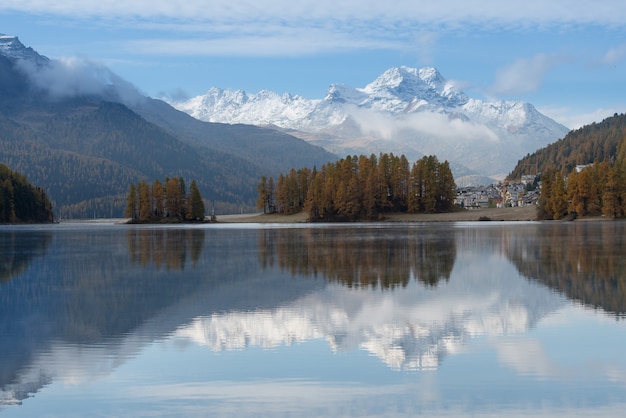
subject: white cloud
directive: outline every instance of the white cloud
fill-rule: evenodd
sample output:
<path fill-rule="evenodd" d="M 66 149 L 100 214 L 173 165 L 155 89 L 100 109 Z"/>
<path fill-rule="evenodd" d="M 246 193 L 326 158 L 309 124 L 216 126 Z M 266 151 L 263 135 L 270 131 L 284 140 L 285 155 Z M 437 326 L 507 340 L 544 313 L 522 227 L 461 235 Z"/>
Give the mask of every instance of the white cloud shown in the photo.
<path fill-rule="evenodd" d="M 550 54 L 538 54 L 531 58 L 520 58 L 507 67 L 498 70 L 494 84 L 490 87 L 490 92 L 495 95 L 518 94 L 530 93 L 538 90 L 541 86 L 546 73 L 566 60 L 565 56 Z"/>
<path fill-rule="evenodd" d="M 622 27 L 626 18 L 626 8 L 615 7 L 613 0 L 599 0 L 592 2 L 581 0 L 505 2 L 497 0 L 451 0 L 438 2 L 402 0 L 396 1 L 391 8 L 388 3 L 370 0 L 303 0 L 295 2 L 290 0 L 226 0 L 174 2 L 170 0 L 137 0 L 122 2 L 115 0 L 67 0 L 56 2 L 37 0 L 4 0 L 0 5 L 0 11 L 14 11 L 44 15 L 60 16 L 66 19 L 90 19 L 94 25 L 106 25 L 114 29 L 149 29 L 156 32 L 155 40 L 138 41 L 132 44 L 139 52 L 164 53 L 176 51 L 187 54 L 234 54 L 277 55 L 300 54 L 324 50 L 336 51 L 345 48 L 389 48 L 411 50 L 418 47 L 423 60 L 430 61 L 431 49 L 435 39 L 432 34 L 447 30 L 482 31 L 494 29 L 508 30 L 513 29 L 524 30 L 549 27 L 573 27 L 590 24 L 608 27 Z M 165 40 L 163 34 L 175 34 L 179 37 L 172 36 Z M 181 39 L 182 32 L 191 35 Z"/>
<path fill-rule="evenodd" d="M 323 51 L 340 51 L 350 49 L 392 49 L 400 47 L 390 41 L 371 39 L 358 39 L 339 33 L 315 30 L 306 31 L 292 28 L 284 28 L 278 33 L 265 34 L 260 32 L 239 34 L 235 36 L 211 36 L 203 38 L 185 39 L 147 39 L 132 41 L 125 44 L 126 49 L 135 53 L 152 54 L 191 55 L 223 55 L 258 56 L 279 55 L 300 56 L 314 54 Z"/>
<path fill-rule="evenodd" d="M 0 10 L 18 11 L 80 17 L 92 16 L 117 18 L 122 17 L 157 18 L 166 17 L 183 19 L 238 22 L 247 21 L 292 21 L 297 18 L 307 22 L 330 19 L 340 22 L 359 20 L 371 20 L 393 22 L 410 20 L 414 22 L 451 26 L 464 22 L 516 25 L 585 24 L 598 24 L 622 26 L 626 16 L 626 9 L 615 6 L 614 0 L 598 0 L 591 2 L 584 0 L 565 0 L 546 2 L 542 0 L 527 0 L 523 2 L 504 2 L 497 0 L 451 0 L 438 2 L 401 0 L 395 2 L 391 8 L 388 3 L 370 0 L 303 0 L 296 2 L 289 0 L 254 1 L 250 0 L 226 0 L 173 2 L 169 0 L 138 0 L 123 2 L 112 0 L 68 0 L 56 2 L 37 0 L 4 0 L 0 6 Z"/>
<path fill-rule="evenodd" d="M 354 107 L 346 107 L 348 113 L 358 125 L 363 133 L 388 140 L 394 139 L 402 130 L 412 130 L 418 132 L 426 137 L 449 141 L 455 143 L 469 141 L 484 140 L 490 142 L 498 142 L 498 136 L 484 125 L 475 124 L 458 119 L 452 119 L 446 114 L 424 111 L 411 114 L 400 120 L 387 114 L 369 109 Z"/>
<path fill-rule="evenodd" d="M 609 50 L 604 56 L 600 62 L 607 65 L 612 65 L 625 59 L 626 57 L 626 44 L 622 44 Z"/>
<path fill-rule="evenodd" d="M 600 108 L 589 111 L 578 111 L 565 107 L 543 107 L 537 110 L 549 117 L 571 129 L 577 129 L 585 125 L 588 125 L 594 122 L 600 122 L 605 119 L 612 116 L 616 113 L 626 113 L 626 103 L 624 105 L 609 109 L 604 108 Z"/>
<path fill-rule="evenodd" d="M 81 95 L 93 95 L 114 94 L 125 103 L 130 103 L 141 99 L 142 95 L 133 85 L 122 79 L 103 64 L 86 58 L 70 57 L 62 57 L 56 60 L 50 61 L 49 65 L 41 67 L 30 61 L 19 61 L 18 66 L 31 80 L 39 88 L 45 91 L 53 98 L 60 98 Z"/>

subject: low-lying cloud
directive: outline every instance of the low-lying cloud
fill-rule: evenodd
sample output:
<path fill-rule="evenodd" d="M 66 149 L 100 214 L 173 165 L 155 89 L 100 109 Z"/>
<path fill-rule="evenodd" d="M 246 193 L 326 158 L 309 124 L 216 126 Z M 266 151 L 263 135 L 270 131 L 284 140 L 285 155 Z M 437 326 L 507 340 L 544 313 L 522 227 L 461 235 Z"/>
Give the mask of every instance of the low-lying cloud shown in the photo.
<path fill-rule="evenodd" d="M 142 98 L 141 94 L 134 86 L 117 75 L 104 65 L 86 58 L 64 57 L 59 59 L 50 61 L 44 65 L 39 65 L 34 62 L 24 60 L 18 61 L 17 67 L 27 75 L 31 82 L 39 89 L 44 91 L 53 99 L 60 99 L 79 96 L 98 96 L 115 98 L 124 103 L 133 103 Z"/>
<path fill-rule="evenodd" d="M 469 140 L 498 141 L 498 136 L 487 126 L 470 122 L 461 118 L 450 117 L 446 114 L 426 111 L 408 114 L 401 119 L 388 114 L 354 106 L 346 106 L 345 109 L 347 113 L 359 126 L 363 134 L 387 140 L 395 139 L 403 131 L 411 130 L 430 138 L 436 138 L 458 142 Z"/>

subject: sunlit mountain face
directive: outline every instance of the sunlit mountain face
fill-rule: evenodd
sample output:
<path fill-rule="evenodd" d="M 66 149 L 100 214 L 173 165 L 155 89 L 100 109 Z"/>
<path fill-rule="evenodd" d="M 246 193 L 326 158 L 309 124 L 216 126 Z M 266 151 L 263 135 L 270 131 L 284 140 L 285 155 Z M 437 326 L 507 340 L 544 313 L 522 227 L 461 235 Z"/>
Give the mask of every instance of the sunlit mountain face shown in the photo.
<path fill-rule="evenodd" d="M 241 90 L 231 90 L 212 87 L 206 94 L 172 105 L 200 120 L 224 123 L 242 123 L 281 128 L 339 155 L 393 153 L 415 160 L 425 155 L 433 155 L 450 162 L 457 184 L 464 185 L 489 178 L 501 180 L 510 172 L 520 158 L 564 137 L 569 129 L 539 112 L 532 104 L 516 100 L 487 102 L 469 97 L 432 67 L 420 68 L 396 67 L 389 69 L 363 88 L 357 88 L 341 84 L 332 84 L 323 99 L 309 99 L 293 94 L 279 94 L 266 90 L 249 94 Z"/>

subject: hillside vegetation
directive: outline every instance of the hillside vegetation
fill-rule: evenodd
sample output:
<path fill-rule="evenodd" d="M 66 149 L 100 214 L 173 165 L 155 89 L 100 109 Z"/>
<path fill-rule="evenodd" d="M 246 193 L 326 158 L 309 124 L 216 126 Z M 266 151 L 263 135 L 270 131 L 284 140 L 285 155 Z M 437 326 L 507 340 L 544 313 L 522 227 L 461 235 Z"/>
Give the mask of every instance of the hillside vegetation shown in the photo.
<path fill-rule="evenodd" d="M 527 156 L 519 162 L 508 178 L 518 178 L 525 174 L 533 174 L 540 173 L 542 183 L 538 217 L 545 219 L 558 219 L 566 217 L 602 215 L 611 218 L 621 218 L 626 216 L 626 115 L 616 115 L 598 123 L 592 124 L 572 132 L 561 140 Z"/>
<path fill-rule="evenodd" d="M 210 208 L 219 214 L 238 212 L 242 209 L 253 209 L 255 205 L 255 188 L 258 178 L 265 173 L 277 174 L 294 166 L 318 166 L 336 159 L 334 155 L 295 137 L 270 129 L 240 125 L 213 124 L 196 120 L 161 101 L 138 95 L 128 102 L 108 91 L 98 95 L 75 92 L 62 97 L 53 97 L 44 89 L 32 83 L 13 58 L 0 55 L 0 161 L 28 177 L 34 183 L 46 189 L 57 216 L 62 218 L 121 217 L 124 213 L 128 185 L 165 177 L 195 179 L 198 187 Z"/>
<path fill-rule="evenodd" d="M 30 184 L 24 176 L 12 170 L 4 164 L 0 164 L 0 223 L 19 223 L 42 222 L 53 222 L 51 203 L 43 190 Z"/>
<path fill-rule="evenodd" d="M 248 137 L 244 127 L 234 127 L 239 133 L 234 140 L 227 125 L 206 133 L 203 144 L 200 139 L 183 141 L 173 133 L 149 122 L 122 104 L 84 98 L 65 105 L 44 103 L 27 105 L 27 110 L 20 109 L 16 112 L 0 113 L 0 161 L 27 175 L 32 181 L 45 187 L 60 217 L 121 217 L 125 207 L 128 184 L 154 178 L 175 177 L 194 178 L 204 198 L 221 213 L 254 207 L 256 181 L 263 172 L 284 169 L 288 164 L 306 161 L 318 163 L 333 159 L 332 154 L 307 152 L 311 147 L 301 146 L 304 142 L 288 136 L 282 138 L 284 149 L 279 145 L 271 142 L 271 132 L 262 131 L 267 138 Z M 257 151 L 258 160 L 254 162 L 248 153 L 256 147 L 266 147 L 265 152 Z M 289 148 L 289 139 L 298 143 Z M 230 145 L 217 146 L 221 140 Z M 246 145 L 246 141 L 255 143 L 254 147 Z M 238 155 L 237 147 L 245 150 Z"/>
<path fill-rule="evenodd" d="M 520 179 L 522 175 L 532 175 L 544 172 L 549 169 L 555 169 L 560 171 L 569 172 L 577 166 L 606 161 L 612 165 L 626 160 L 626 146 L 624 142 L 626 135 L 626 114 L 616 114 L 598 123 L 594 123 L 570 132 L 562 139 L 526 156 L 518 162 L 516 166 L 507 178 L 511 180 Z"/>

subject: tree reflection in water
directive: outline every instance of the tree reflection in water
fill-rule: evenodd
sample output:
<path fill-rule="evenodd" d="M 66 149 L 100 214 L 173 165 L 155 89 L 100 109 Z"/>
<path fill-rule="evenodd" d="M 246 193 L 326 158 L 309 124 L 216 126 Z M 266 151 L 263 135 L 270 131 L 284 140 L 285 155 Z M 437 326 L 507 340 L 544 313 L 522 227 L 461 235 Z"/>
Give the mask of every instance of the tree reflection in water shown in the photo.
<path fill-rule="evenodd" d="M 276 266 L 295 275 L 320 275 L 327 280 L 341 283 L 349 287 L 367 287 L 388 289 L 400 286 L 405 287 L 412 278 L 431 286 L 436 286 L 440 280 L 449 280 L 456 256 L 455 236 L 452 232 L 430 229 L 372 229 L 365 233 L 359 228 L 343 228 L 267 229 L 259 231 L 259 251 L 260 263 L 263 268 Z"/>
<path fill-rule="evenodd" d="M 8 231 L 6 232 L 0 232 L 0 282 L 7 282 L 24 271 L 33 259 L 45 255 L 51 241 L 51 234 L 47 232 L 36 232 L 27 234 L 14 231 Z"/>
<path fill-rule="evenodd" d="M 538 281 L 564 294 L 569 298 L 620 316 L 626 315 L 626 223 L 618 222 L 577 222 L 546 225 L 542 224 L 532 229 L 528 229 L 522 234 L 518 234 L 507 241 L 506 254 L 522 275 Z"/>
<path fill-rule="evenodd" d="M 164 267 L 168 270 L 183 271 L 186 263 L 189 257 L 194 268 L 202 252 L 205 238 L 205 231 L 199 228 L 185 229 L 158 229 L 132 229 L 127 232 L 128 252 L 132 264 L 138 264 L 145 267 L 152 263 L 158 270 Z"/>

